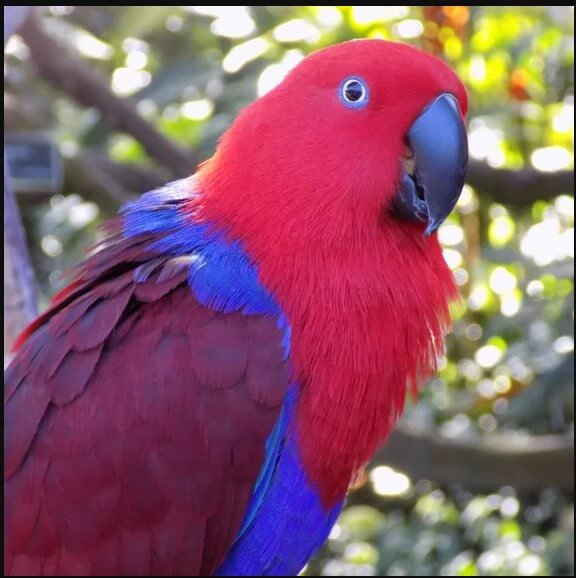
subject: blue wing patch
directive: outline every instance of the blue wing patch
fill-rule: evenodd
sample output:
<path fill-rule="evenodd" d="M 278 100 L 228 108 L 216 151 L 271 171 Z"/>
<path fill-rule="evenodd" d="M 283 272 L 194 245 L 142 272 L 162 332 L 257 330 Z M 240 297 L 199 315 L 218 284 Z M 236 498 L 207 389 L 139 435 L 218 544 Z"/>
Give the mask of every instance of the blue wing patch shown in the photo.
<path fill-rule="evenodd" d="M 266 459 L 259 482 L 256 486 L 242 530 L 239 536 L 216 575 L 223 576 L 284 576 L 297 575 L 311 557 L 324 543 L 342 508 L 342 502 L 328 512 L 324 510 L 317 492 L 308 481 L 299 459 L 297 445 L 291 429 L 298 389 L 294 386 L 287 394 L 281 416 L 267 446 Z"/>

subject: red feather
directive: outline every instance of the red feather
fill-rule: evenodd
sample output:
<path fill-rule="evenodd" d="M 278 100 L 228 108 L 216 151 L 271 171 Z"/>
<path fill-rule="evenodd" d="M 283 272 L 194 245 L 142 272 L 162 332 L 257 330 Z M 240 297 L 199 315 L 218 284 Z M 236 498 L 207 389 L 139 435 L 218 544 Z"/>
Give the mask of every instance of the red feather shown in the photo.
<path fill-rule="evenodd" d="M 146 254 L 141 239 L 123 240 L 117 238 L 78 269 L 76 280 L 39 319 L 6 374 L 5 409 L 5 575 L 208 575 L 220 565 L 239 529 L 264 457 L 264 444 L 276 420 L 290 376 L 282 347 L 282 334 L 273 319 L 236 314 L 218 314 L 199 305 L 188 286 L 186 262 L 155 261 L 156 254 Z"/>

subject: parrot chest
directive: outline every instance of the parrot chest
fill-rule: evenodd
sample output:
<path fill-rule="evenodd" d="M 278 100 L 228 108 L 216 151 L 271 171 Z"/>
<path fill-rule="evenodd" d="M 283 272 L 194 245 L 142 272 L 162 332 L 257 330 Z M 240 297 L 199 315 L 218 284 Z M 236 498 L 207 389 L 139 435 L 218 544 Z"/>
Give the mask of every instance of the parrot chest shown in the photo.
<path fill-rule="evenodd" d="M 451 273 L 444 263 L 438 247 L 438 259 L 430 258 L 415 242 L 403 249 L 373 243 L 368 245 L 322 255 L 316 259 L 323 265 L 310 266 L 305 270 L 289 271 L 288 278 L 298 279 L 301 284 L 283 285 L 276 291 L 278 301 L 285 312 L 292 328 L 292 356 L 297 380 L 303 385 L 295 419 L 299 436 L 303 464 L 311 480 L 318 487 L 324 504 L 329 507 L 344 497 L 354 476 L 371 458 L 378 445 L 384 442 L 403 410 L 407 389 L 416 387 L 417 380 L 428 376 L 434 369 L 449 318 L 447 299 L 453 285 Z M 263 265 L 264 279 L 267 271 Z"/>

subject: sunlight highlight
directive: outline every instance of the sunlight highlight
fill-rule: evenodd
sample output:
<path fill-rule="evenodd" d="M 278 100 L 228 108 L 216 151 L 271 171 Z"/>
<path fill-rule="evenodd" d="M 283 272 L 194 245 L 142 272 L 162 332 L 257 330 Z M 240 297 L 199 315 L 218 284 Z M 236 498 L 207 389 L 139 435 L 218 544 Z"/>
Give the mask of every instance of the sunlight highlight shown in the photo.
<path fill-rule="evenodd" d="M 222 65 L 223 70 L 228 73 L 236 73 L 248 63 L 264 54 L 272 44 L 264 38 L 259 37 L 240 44 L 232 48 L 223 60 Z"/>
<path fill-rule="evenodd" d="M 452 270 L 456 269 L 462 264 L 463 260 L 461 253 L 453 249 L 443 249 L 443 255 L 444 259 L 448 265 Z"/>
<path fill-rule="evenodd" d="M 485 345 L 477 350 L 475 356 L 475 360 L 478 365 L 483 368 L 487 369 L 495 366 L 503 357 L 504 351 L 497 347 L 493 345 Z"/>
<path fill-rule="evenodd" d="M 214 107 L 212 101 L 204 99 L 193 101 L 189 101 L 182 104 L 181 111 L 183 116 L 192 120 L 203 120 L 209 117 L 212 113 Z"/>
<path fill-rule="evenodd" d="M 554 129 L 557 133 L 564 134 L 569 133 L 574 130 L 574 104 L 564 104 L 560 110 L 553 118 L 552 125 Z"/>
<path fill-rule="evenodd" d="M 559 222 L 557 218 L 550 218 L 531 227 L 521 240 L 520 247 L 521 251 L 524 255 L 530 257 L 538 266 L 544 266 L 563 259 L 574 256 L 574 232 L 572 228 L 562 231 Z"/>
<path fill-rule="evenodd" d="M 505 156 L 502 148 L 503 134 L 501 130 L 489 128 L 482 120 L 476 119 L 470 126 L 469 137 L 469 148 L 470 156 L 476 159 L 485 160 L 492 166 L 497 168 L 504 165 L 505 161 Z"/>
<path fill-rule="evenodd" d="M 75 32 L 75 36 L 74 43 L 80 54 L 98 60 L 108 60 L 113 56 L 114 52 L 113 48 L 109 45 L 103 42 L 94 36 L 83 31 L 81 33 L 79 30 Z"/>
<path fill-rule="evenodd" d="M 126 57 L 126 67 L 133 70 L 140 70 L 146 67 L 148 60 L 148 58 L 145 52 L 136 50 L 129 52 Z"/>
<path fill-rule="evenodd" d="M 352 16 L 355 22 L 362 25 L 366 25 L 380 21 L 386 21 L 398 19 L 408 16 L 409 12 L 409 6 L 352 6 Z"/>
<path fill-rule="evenodd" d="M 490 277 L 489 285 L 493 291 L 499 295 L 505 295 L 513 292 L 516 287 L 517 283 L 516 277 L 509 272 L 504 267 L 500 266 L 495 268 Z"/>
<path fill-rule="evenodd" d="M 122 95 L 129 95 L 146 86 L 151 82 L 151 76 L 149 72 L 140 70 L 132 70 L 128 68 L 117 68 L 114 72 L 112 78 L 112 88 L 115 93 Z"/>
<path fill-rule="evenodd" d="M 292 42 L 305 41 L 311 43 L 315 43 L 319 41 L 321 36 L 320 32 L 317 27 L 305 20 L 301 19 L 294 19 L 283 23 L 276 27 L 273 32 L 273 35 L 276 40 L 280 42 Z"/>
<path fill-rule="evenodd" d="M 554 172 L 562 169 L 566 169 L 570 167 L 572 160 L 572 156 L 569 151 L 562 147 L 558 146 L 551 146 L 537 149 L 533 152 L 530 159 L 533 166 L 537 169 L 544 172 Z"/>
<path fill-rule="evenodd" d="M 487 303 L 490 296 L 488 288 L 484 285 L 476 285 L 472 290 L 468 298 L 468 305 L 471 310 L 476 311 L 482 310 Z"/>
<path fill-rule="evenodd" d="M 423 23 L 418 20 L 412 19 L 408 19 L 400 22 L 393 26 L 393 30 L 398 37 L 405 39 L 410 39 L 419 37 L 422 33 L 424 29 Z"/>
<path fill-rule="evenodd" d="M 255 23 L 250 16 L 246 7 L 242 6 L 228 6 L 226 7 L 211 7 L 214 8 L 224 8 L 224 10 L 218 18 L 211 24 L 211 30 L 214 35 L 230 38 L 243 38 L 253 33 L 256 29 Z"/>
<path fill-rule="evenodd" d="M 441 243 L 444 245 L 452 246 L 460 244 L 464 239 L 464 233 L 462 228 L 458 225 L 448 223 L 441 226 L 438 232 L 438 237 Z"/>
<path fill-rule="evenodd" d="M 317 6 L 316 17 L 320 25 L 327 28 L 332 28 L 338 26 L 342 21 L 342 15 L 338 9 L 334 6 Z"/>
<path fill-rule="evenodd" d="M 370 476 L 375 492 L 379 495 L 386 496 L 400 496 L 406 494 L 410 490 L 411 484 L 410 479 L 404 474 L 398 472 L 387 466 L 380 466 L 371 471 Z"/>

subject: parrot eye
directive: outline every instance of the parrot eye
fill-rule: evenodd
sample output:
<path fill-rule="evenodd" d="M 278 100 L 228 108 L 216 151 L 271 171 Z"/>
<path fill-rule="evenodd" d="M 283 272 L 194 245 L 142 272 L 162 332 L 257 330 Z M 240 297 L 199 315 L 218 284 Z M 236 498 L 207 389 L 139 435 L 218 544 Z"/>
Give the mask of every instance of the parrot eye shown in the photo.
<path fill-rule="evenodd" d="M 344 105 L 350 108 L 360 108 L 365 106 L 368 102 L 369 95 L 367 86 L 365 82 L 359 78 L 355 77 L 344 79 L 339 88 L 339 96 Z"/>

